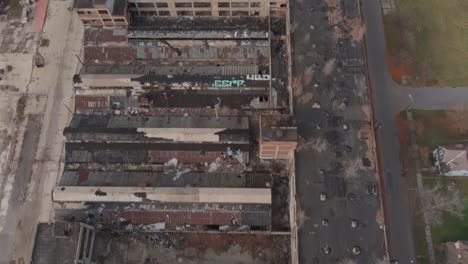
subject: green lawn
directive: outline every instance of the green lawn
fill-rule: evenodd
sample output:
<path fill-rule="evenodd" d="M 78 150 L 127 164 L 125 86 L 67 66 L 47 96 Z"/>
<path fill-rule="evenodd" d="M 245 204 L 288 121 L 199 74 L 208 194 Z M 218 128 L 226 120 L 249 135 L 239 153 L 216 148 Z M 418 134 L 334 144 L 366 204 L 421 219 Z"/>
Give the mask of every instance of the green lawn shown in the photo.
<path fill-rule="evenodd" d="M 427 110 L 413 109 L 409 111 L 412 111 L 413 119 L 421 125 L 423 126 L 423 131 L 417 135 L 416 141 L 419 146 L 433 148 L 439 145 L 444 145 L 461 143 L 468 142 L 468 134 L 454 134 L 449 131 L 446 126 L 445 122 L 447 118 L 447 112 L 443 110 Z M 406 114 L 404 111 L 399 114 L 406 119 Z"/>
<path fill-rule="evenodd" d="M 467 200 L 465 206 L 464 213 L 464 217 L 460 218 L 450 214 L 445 214 L 443 218 L 444 220 L 442 225 L 432 228 L 433 241 L 435 245 L 445 241 L 468 240 L 468 179 L 464 178 L 456 177 L 438 177 L 432 177 L 424 179 L 424 184 L 429 186 L 433 185 L 437 182 L 447 185 L 447 183 L 451 181 L 455 182 L 456 187 L 462 192 Z"/>
<path fill-rule="evenodd" d="M 453 135 L 453 130 L 447 129 L 447 112 L 443 111 L 421 110 L 411 110 L 417 129 L 417 144 L 425 151 L 431 151 L 434 146 L 462 142 L 468 138 L 468 135 Z M 443 215 L 443 224 L 432 229 L 433 241 L 435 247 L 439 246 L 441 242 L 447 241 L 468 240 L 468 178 L 446 177 L 438 175 L 434 172 L 426 169 L 423 173 L 423 178 L 425 186 L 430 186 L 438 182 L 445 185 L 450 181 L 454 181 L 456 186 L 460 189 L 467 199 L 464 212 L 464 219 L 448 214 Z M 401 156 L 405 161 L 407 173 L 408 195 L 412 223 L 413 235 L 418 263 L 429 263 L 427 251 L 427 244 L 425 240 L 424 225 L 421 212 L 417 209 L 420 208 L 419 200 L 417 196 L 417 191 L 416 176 L 413 162 L 409 153 L 409 146 L 405 144 L 400 147 L 402 152 Z M 406 127 L 409 133 L 408 125 L 406 122 L 406 112 L 401 112 L 400 117 L 403 122 L 400 126 Z M 430 153 L 425 157 L 421 157 L 429 164 L 428 158 Z M 399 136 L 408 137 L 407 133 Z"/>
<path fill-rule="evenodd" d="M 393 61 L 404 68 L 412 78 L 412 83 L 418 85 L 429 85 L 427 84 L 457 86 L 468 85 L 468 40 L 468 1 L 464 0 L 395 0 L 397 10 L 391 14 L 387 14 L 384 18 L 387 45 Z"/>

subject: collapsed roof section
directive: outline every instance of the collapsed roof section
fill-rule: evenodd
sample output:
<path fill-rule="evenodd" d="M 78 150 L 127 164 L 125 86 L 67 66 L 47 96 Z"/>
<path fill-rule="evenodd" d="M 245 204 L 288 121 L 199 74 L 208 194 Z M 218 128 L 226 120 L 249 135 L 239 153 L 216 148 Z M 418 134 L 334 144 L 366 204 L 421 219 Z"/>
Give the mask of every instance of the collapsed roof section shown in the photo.
<path fill-rule="evenodd" d="M 221 112 L 227 110 L 231 113 L 230 116 L 237 110 L 246 109 L 264 109 L 269 107 L 269 95 L 268 91 L 263 90 L 226 90 L 168 90 L 144 92 L 140 95 L 136 94 L 128 96 L 125 95 L 126 90 L 119 91 L 111 90 L 107 91 L 102 90 L 83 90 L 75 96 L 75 109 L 77 113 L 95 114 L 104 115 L 109 114 L 130 116 L 128 115 L 160 115 L 162 109 L 167 109 L 167 111 L 172 111 L 177 108 L 180 109 L 185 109 L 181 115 L 196 108 L 199 111 L 203 110 L 211 114 L 206 114 L 215 118 L 216 108 Z M 168 115 L 176 115 L 169 113 Z"/>
<path fill-rule="evenodd" d="M 185 65 L 189 64 L 196 65 L 216 65 L 241 64 L 268 65 L 270 44 L 268 39 L 223 39 L 219 40 L 213 39 L 162 39 L 154 38 L 136 39 L 127 37 L 127 29 L 115 27 L 113 28 L 85 28 L 84 45 L 84 65 L 105 64 L 122 64 L 133 65 L 138 64 L 161 65 L 177 65 L 181 64 Z"/>
<path fill-rule="evenodd" d="M 233 89 L 250 88 L 248 89 L 263 88 L 269 88 L 270 84 L 270 76 L 267 67 L 255 65 L 222 65 L 214 66 L 210 65 L 194 66 L 161 66 L 139 65 L 90 65 L 82 68 L 81 73 L 74 76 L 73 81 L 75 88 L 137 88 L 152 89 L 156 88 L 185 89 L 225 89 L 229 88 Z"/>
<path fill-rule="evenodd" d="M 65 163 L 115 163 L 152 164 L 163 164 L 173 159 L 185 164 L 209 164 L 216 161 L 231 164 L 249 164 L 249 142 L 237 143 L 233 144 L 229 143 L 194 143 L 176 142 L 163 142 L 157 143 L 149 143 L 145 142 L 135 143 L 83 143 L 67 142 L 65 145 Z"/>
<path fill-rule="evenodd" d="M 70 125 L 64 129 L 64 134 L 69 142 L 74 141 L 89 141 L 112 142 L 126 141 L 165 142 L 238 142 L 236 143 L 248 142 L 249 138 L 249 125 L 247 117 L 220 117 L 216 118 L 204 117 L 182 117 L 178 116 L 170 117 L 138 116 L 123 116 L 107 115 L 103 116 L 93 115 L 74 115 Z"/>
<path fill-rule="evenodd" d="M 128 224 L 139 225 L 152 225 L 154 230 L 145 230 L 148 231 L 155 231 L 164 229 L 169 230 L 181 227 L 188 229 L 188 225 L 209 226 L 228 226 L 244 231 L 246 226 L 255 227 L 267 227 L 271 225 L 271 205 L 267 204 L 234 204 L 226 203 L 222 204 L 202 203 L 155 203 L 144 202 L 140 203 L 88 203 L 85 208 L 72 210 L 68 209 L 58 209 L 56 212 L 56 221 L 66 221 L 72 218 L 78 221 L 92 221 L 114 229 L 125 228 Z"/>

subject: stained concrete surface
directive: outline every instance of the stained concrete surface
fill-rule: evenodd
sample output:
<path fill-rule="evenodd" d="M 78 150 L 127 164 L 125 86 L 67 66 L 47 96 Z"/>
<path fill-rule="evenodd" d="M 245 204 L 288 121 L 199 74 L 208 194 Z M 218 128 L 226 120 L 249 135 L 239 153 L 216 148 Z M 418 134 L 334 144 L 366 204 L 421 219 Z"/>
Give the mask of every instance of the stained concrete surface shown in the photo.
<path fill-rule="evenodd" d="M 51 214 L 52 203 L 50 193 L 55 183 L 62 149 L 63 136 L 62 131 L 69 118 L 69 112 L 63 105 L 68 105 L 73 91 L 71 79 L 76 70 L 77 60 L 75 55 L 80 53 L 82 30 L 82 25 L 76 14 L 71 15 L 67 9 L 70 1 L 51 1 L 48 6 L 47 20 L 41 36 L 50 40 L 48 46 L 38 46 L 37 38 L 30 38 L 31 34 L 27 33 L 22 37 L 15 38 L 15 35 L 2 31 L 2 39 L 1 52 L 11 52 L 34 53 L 39 48 L 39 51 L 46 59 L 44 68 L 34 68 L 31 60 L 18 61 L 17 63 L 29 64 L 32 69 L 26 87 L 19 87 L 19 98 L 25 98 L 24 113 L 24 118 L 17 118 L 13 124 L 12 141 L 17 143 L 11 149 L 9 154 L 10 160 L 2 171 L 1 180 L 1 215 L 4 219 L 0 223 L 0 264 L 17 261 L 29 263 L 32 250 L 34 235 L 38 221 L 47 222 L 54 218 Z M 40 116 L 38 125 L 34 127 L 28 127 L 27 122 L 30 115 Z M 9 115 L 15 116 L 15 112 L 10 112 Z M 35 32 L 32 36 L 39 35 Z"/>
<path fill-rule="evenodd" d="M 293 33 L 292 32 L 294 109 L 300 135 L 303 139 L 303 144 L 299 146 L 296 156 L 296 182 L 298 196 L 299 252 L 300 263 L 336 263 L 347 260 L 353 260 L 359 263 L 376 263 L 384 258 L 384 239 L 381 224 L 380 200 L 374 191 L 377 183 L 376 162 L 373 151 L 373 141 L 370 122 L 370 104 L 366 82 L 363 46 L 361 42 L 352 40 L 346 34 L 338 40 L 332 38 L 333 27 L 329 23 L 327 12 L 332 10 L 324 0 L 303 1 L 290 1 Z M 347 1 L 326 1 L 339 3 L 343 14 L 351 16 L 359 14 L 357 2 L 352 5 L 342 3 Z M 331 59 L 336 59 L 331 71 L 324 70 L 324 64 Z M 360 248 L 360 254 L 353 254 L 352 249 L 356 246 Z M 357 220 L 359 224 L 356 228 L 351 227 L 352 220 Z M 327 246 L 332 251 L 328 255 L 323 251 Z M 327 196 L 325 201 L 320 200 L 321 192 Z"/>

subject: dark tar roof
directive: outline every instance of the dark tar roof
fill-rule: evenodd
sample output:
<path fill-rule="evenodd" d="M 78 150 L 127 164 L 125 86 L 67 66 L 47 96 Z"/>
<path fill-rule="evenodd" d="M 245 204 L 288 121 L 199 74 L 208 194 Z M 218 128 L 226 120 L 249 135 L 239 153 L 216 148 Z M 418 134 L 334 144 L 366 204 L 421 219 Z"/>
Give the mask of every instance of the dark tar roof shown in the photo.
<path fill-rule="evenodd" d="M 150 154 L 155 152 L 164 153 L 164 156 L 154 162 L 161 162 L 163 163 L 171 159 L 174 152 L 179 153 L 180 158 L 184 158 L 187 154 L 194 153 L 198 153 L 199 160 L 207 161 L 214 158 L 207 154 L 202 156 L 202 152 L 219 153 L 227 151 L 228 147 L 234 150 L 239 150 L 245 153 L 249 154 L 249 142 L 232 144 L 228 143 L 169 143 L 162 141 L 162 143 L 147 142 L 133 143 L 100 143 L 95 142 L 85 143 L 79 143 L 67 142 L 65 145 L 65 163 L 130 163 L 141 164 L 151 162 Z M 187 163 L 195 158 L 188 157 Z M 196 160 L 191 163 L 198 163 Z M 248 157 L 244 159 L 249 160 Z"/>
<path fill-rule="evenodd" d="M 59 186 L 126 186 L 167 187 L 195 187 L 202 188 L 207 187 L 218 188 L 265 188 L 271 185 L 271 177 L 269 173 L 264 173 L 260 172 L 256 173 L 252 172 L 238 173 L 216 173 L 194 172 L 185 173 L 174 181 L 175 173 L 159 171 L 99 171 L 77 170 L 66 170 L 60 179 Z"/>
<path fill-rule="evenodd" d="M 269 128 L 262 128 L 262 140 L 265 141 L 291 141 L 296 142 L 298 137 L 297 130 L 297 128 L 293 127 L 273 127 Z"/>
<path fill-rule="evenodd" d="M 91 0 L 75 0 L 73 3 L 73 7 L 76 8 L 94 8 L 93 3 L 95 1 Z"/>
<path fill-rule="evenodd" d="M 81 74 L 131 74 L 144 75 L 148 74 L 157 75 L 224 75 L 224 72 L 230 70 L 233 72 L 238 72 L 247 75 L 247 74 L 254 75 L 258 74 L 259 70 L 265 74 L 269 71 L 267 65 L 260 67 L 256 65 L 195 65 L 187 66 L 147 65 L 132 65 L 114 64 L 110 65 L 106 64 L 97 65 L 87 64 L 81 70 Z"/>
<path fill-rule="evenodd" d="M 174 117 L 136 116 L 111 116 L 83 115 L 75 114 L 69 126 L 71 128 L 87 127 L 100 128 L 216 128 L 239 129 L 249 129 L 249 120 L 247 116 L 229 117 L 221 117 L 217 118 L 194 116 L 182 117 L 178 116 Z"/>
<path fill-rule="evenodd" d="M 289 115 L 261 115 L 261 136 L 263 141 L 297 141 L 298 137 L 297 128 L 293 126 L 294 121 L 293 116 Z"/>
<path fill-rule="evenodd" d="M 121 16 L 125 15 L 125 11 L 127 2 L 126 0 L 113 0 L 113 7 L 111 11 L 111 14 L 115 16 Z"/>
<path fill-rule="evenodd" d="M 265 90 L 232 90 L 224 91 L 221 89 L 198 90 L 180 91 L 173 90 L 165 91 L 152 91 L 147 94 L 147 96 L 153 103 L 153 107 L 161 108 L 170 107 L 199 108 L 197 107 L 209 107 L 214 108 L 214 105 L 221 100 L 220 107 L 226 107 L 238 109 L 249 108 L 252 100 L 261 96 L 269 98 L 269 90 L 265 88 Z"/>
<path fill-rule="evenodd" d="M 63 226 L 65 223 L 57 223 L 53 224 L 38 224 L 35 240 L 31 263 L 38 264 L 58 264 L 73 263 L 78 244 L 79 224 L 71 224 L 70 235 L 71 236 L 65 237 L 63 233 L 57 233 L 58 226 Z"/>

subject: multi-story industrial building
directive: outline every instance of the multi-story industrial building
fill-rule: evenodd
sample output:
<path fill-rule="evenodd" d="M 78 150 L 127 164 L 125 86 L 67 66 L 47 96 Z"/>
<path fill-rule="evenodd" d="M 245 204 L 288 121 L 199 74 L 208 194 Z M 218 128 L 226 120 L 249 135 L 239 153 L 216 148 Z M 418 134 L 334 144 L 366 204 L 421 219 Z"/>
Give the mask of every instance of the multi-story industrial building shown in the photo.
<path fill-rule="evenodd" d="M 288 0 L 188 0 L 88 0 L 75 0 L 74 7 L 84 24 L 91 25 L 102 25 L 106 26 L 121 25 L 128 25 L 130 20 L 134 17 L 142 16 L 145 17 L 175 17 L 179 16 L 198 17 L 244 17 L 249 16 L 266 17 L 275 12 L 284 12 L 287 7 Z"/>

